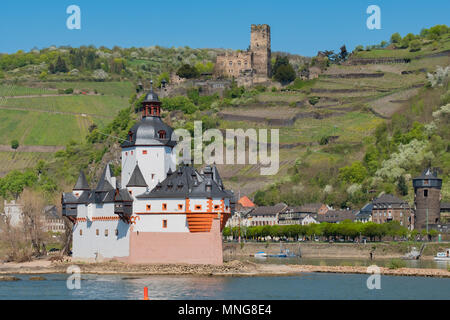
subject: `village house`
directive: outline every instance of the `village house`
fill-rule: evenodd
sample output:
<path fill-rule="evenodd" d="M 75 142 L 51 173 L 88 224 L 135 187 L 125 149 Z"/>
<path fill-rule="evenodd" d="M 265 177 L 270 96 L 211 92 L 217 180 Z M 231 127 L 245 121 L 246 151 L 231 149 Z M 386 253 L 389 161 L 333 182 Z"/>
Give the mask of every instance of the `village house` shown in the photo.
<path fill-rule="evenodd" d="M 307 205 L 303 206 L 291 207 L 286 208 L 283 212 L 279 214 L 279 225 L 308 225 L 312 223 L 318 223 L 317 218 L 319 212 L 325 212 L 325 210 L 321 210 L 322 205 L 316 205 Z M 327 207 L 323 205 L 326 209 L 328 211 Z"/>
<path fill-rule="evenodd" d="M 350 221 L 354 222 L 356 217 L 356 211 L 352 210 L 329 210 L 324 214 L 318 215 L 318 222 L 321 223 L 327 222 L 328 223 L 340 223 L 346 220 L 350 220 Z"/>
<path fill-rule="evenodd" d="M 228 221 L 226 226 L 231 228 L 239 226 L 247 226 L 249 225 L 248 214 L 255 208 L 255 204 L 246 196 L 243 196 L 237 201 L 235 209 L 235 213 L 233 215 Z"/>
<path fill-rule="evenodd" d="M 406 227 L 411 230 L 414 228 L 414 213 L 412 209 L 409 204 L 405 201 L 398 198 L 390 194 L 384 194 L 379 197 L 373 200 L 372 219 L 373 222 L 380 224 L 392 221 L 398 221 L 400 225 Z"/>
<path fill-rule="evenodd" d="M 364 206 L 356 213 L 355 222 L 359 222 L 366 223 L 372 221 L 372 213 L 373 205 L 370 201 L 370 203 L 368 203 Z"/>
<path fill-rule="evenodd" d="M 249 213 L 249 218 L 248 216 L 250 226 L 278 225 L 279 214 L 283 212 L 288 206 L 284 203 L 280 203 L 273 206 L 266 206 L 258 207 L 253 210 Z"/>

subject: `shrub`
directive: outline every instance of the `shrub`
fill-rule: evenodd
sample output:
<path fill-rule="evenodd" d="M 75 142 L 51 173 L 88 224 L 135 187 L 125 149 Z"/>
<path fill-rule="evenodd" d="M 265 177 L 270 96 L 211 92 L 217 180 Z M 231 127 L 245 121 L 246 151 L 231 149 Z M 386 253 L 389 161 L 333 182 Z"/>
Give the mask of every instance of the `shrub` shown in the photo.
<path fill-rule="evenodd" d="M 388 264 L 388 268 L 391 269 L 397 269 L 406 267 L 406 262 L 400 259 L 391 259 L 389 263 Z"/>
<path fill-rule="evenodd" d="M 418 40 L 414 40 L 412 41 L 411 41 L 409 45 L 411 53 L 412 52 L 419 51 L 421 48 L 421 42 Z"/>
<path fill-rule="evenodd" d="M 74 91 L 73 88 L 68 88 L 64 90 L 64 93 L 67 94 L 73 94 Z"/>
<path fill-rule="evenodd" d="M 12 140 L 11 143 L 11 148 L 15 150 L 19 147 L 19 141 L 17 140 Z"/>
<path fill-rule="evenodd" d="M 314 96 L 315 97 L 310 97 L 309 99 L 309 103 L 314 106 L 314 105 L 318 103 L 320 99 L 320 97 Z"/>

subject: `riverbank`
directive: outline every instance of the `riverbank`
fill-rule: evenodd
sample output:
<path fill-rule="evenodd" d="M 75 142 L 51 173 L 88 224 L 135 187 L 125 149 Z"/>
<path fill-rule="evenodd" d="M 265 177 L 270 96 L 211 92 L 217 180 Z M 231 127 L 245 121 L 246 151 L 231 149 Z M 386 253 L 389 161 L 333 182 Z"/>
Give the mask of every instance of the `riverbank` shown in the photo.
<path fill-rule="evenodd" d="M 259 264 L 248 261 L 233 261 L 227 262 L 220 266 L 206 265 L 132 265 L 114 261 L 99 263 L 60 262 L 40 261 L 35 262 L 21 263 L 8 263 L 0 265 L 0 276 L 19 274 L 42 274 L 65 273 L 68 267 L 75 264 L 79 267 L 82 274 L 117 275 L 139 276 L 156 275 L 166 275 L 215 276 L 244 277 L 279 276 L 289 276 L 312 272 L 331 273 L 367 274 L 367 267 L 355 266 L 323 266 L 305 265 Z M 384 267 L 380 267 L 381 275 L 406 276 L 433 277 L 450 278 L 450 271 L 443 269 L 431 269 L 405 268 L 391 269 Z"/>
<path fill-rule="evenodd" d="M 232 260 L 252 256 L 256 253 L 262 251 L 271 254 L 275 254 L 279 253 L 281 248 L 286 249 L 295 254 L 301 253 L 301 256 L 305 258 L 343 258 L 370 259 L 371 251 L 373 259 L 381 258 L 386 259 L 401 258 L 411 251 L 411 247 L 421 248 L 424 242 L 389 242 L 359 243 L 338 243 L 303 242 L 277 243 L 249 242 L 241 244 L 234 242 L 224 242 L 223 247 L 224 260 Z M 450 247 L 450 243 L 433 243 L 427 242 L 423 251 L 421 259 L 433 259 L 437 252 L 441 252 Z"/>

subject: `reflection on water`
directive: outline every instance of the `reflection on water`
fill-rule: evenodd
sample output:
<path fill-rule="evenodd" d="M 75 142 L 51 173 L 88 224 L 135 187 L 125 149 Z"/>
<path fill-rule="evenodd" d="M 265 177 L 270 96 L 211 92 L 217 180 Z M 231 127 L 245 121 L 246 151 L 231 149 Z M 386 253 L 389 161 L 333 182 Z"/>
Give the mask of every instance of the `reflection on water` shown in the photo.
<path fill-rule="evenodd" d="M 386 267 L 390 263 L 391 259 L 377 259 L 371 260 L 367 259 L 345 258 L 300 258 L 296 257 L 292 258 L 265 258 L 243 257 L 238 258 L 238 260 L 246 260 L 257 263 L 270 264 L 290 264 L 309 265 L 332 266 L 365 266 L 376 265 L 382 267 Z M 446 269 L 450 264 L 450 262 L 446 261 L 422 260 L 405 260 L 406 267 L 415 268 L 423 268 Z"/>
<path fill-rule="evenodd" d="M 287 299 L 301 300 L 314 299 L 450 299 L 450 279 L 417 277 L 403 277 L 381 276 L 381 290 L 368 290 L 366 284 L 368 275 L 311 273 L 307 273 L 299 276 L 279 277 L 227 277 L 171 276 L 128 277 L 117 275 L 100 276 L 96 275 L 83 275 L 81 283 L 81 290 L 67 290 L 66 285 L 66 275 L 44 275 L 47 281 L 28 281 L 29 276 L 17 275 L 23 281 L 11 282 L 3 282 L 0 286 L 0 299 L 60 299 L 64 300 L 77 299 L 100 299 L 104 300 L 115 299 L 143 299 L 143 289 L 146 285 L 149 289 L 149 296 L 151 300 L 204 299 L 250 300 L 259 299 L 264 300 Z"/>

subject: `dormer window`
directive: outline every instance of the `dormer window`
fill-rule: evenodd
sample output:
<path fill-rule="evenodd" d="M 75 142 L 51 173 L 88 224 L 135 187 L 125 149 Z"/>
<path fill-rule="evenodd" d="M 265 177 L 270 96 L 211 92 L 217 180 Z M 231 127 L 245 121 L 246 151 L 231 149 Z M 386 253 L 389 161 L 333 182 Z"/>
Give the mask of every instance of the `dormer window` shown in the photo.
<path fill-rule="evenodd" d="M 131 143 L 133 139 L 133 133 L 134 132 L 130 131 L 128 133 L 128 139 Z"/>
<path fill-rule="evenodd" d="M 159 137 L 159 139 L 166 139 L 166 132 L 164 130 L 160 130 L 158 133 Z"/>

